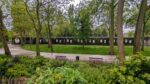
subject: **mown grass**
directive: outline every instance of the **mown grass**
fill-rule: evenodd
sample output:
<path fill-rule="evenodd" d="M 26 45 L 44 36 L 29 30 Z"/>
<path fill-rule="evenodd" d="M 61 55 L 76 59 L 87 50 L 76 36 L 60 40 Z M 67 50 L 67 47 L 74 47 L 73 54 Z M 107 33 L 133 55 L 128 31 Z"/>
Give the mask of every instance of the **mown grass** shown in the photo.
<path fill-rule="evenodd" d="M 105 46 L 91 45 L 84 46 L 86 47 L 84 48 L 80 45 L 54 45 L 54 52 L 57 53 L 65 53 L 80 54 L 89 54 L 104 55 L 108 55 L 109 50 L 109 46 Z M 131 46 L 125 46 L 125 51 L 126 53 L 124 54 L 128 55 L 132 55 L 133 49 L 133 47 Z M 50 48 L 46 47 L 48 46 L 43 44 L 39 46 L 41 47 L 40 48 L 41 52 L 51 52 Z M 140 52 L 145 56 L 150 56 L 150 47 L 146 46 L 145 49 L 145 51 Z M 29 50 L 35 51 L 35 45 L 24 45 L 26 46 L 22 46 L 22 48 Z M 115 53 L 117 56 L 118 51 L 117 46 L 115 46 Z"/>

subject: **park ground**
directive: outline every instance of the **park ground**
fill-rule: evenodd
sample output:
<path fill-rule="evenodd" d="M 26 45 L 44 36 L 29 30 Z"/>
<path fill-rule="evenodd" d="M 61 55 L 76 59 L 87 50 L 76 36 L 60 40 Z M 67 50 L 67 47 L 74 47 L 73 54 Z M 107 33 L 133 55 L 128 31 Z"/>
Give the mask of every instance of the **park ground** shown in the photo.
<path fill-rule="evenodd" d="M 78 54 L 87 54 L 102 55 L 108 55 L 109 50 L 109 46 L 92 45 L 90 45 L 85 46 L 85 48 L 84 48 L 80 45 L 53 45 L 54 51 L 54 53 L 63 53 Z M 46 46 L 48 45 L 44 44 L 41 44 L 40 47 L 41 52 L 51 52 L 51 49 Z M 125 46 L 125 51 L 127 56 L 130 55 L 132 55 L 133 49 L 133 47 L 131 46 Z M 35 45 L 25 45 L 21 47 L 24 49 L 34 51 L 36 50 Z M 145 56 L 150 56 L 150 46 L 145 46 L 145 50 L 140 53 L 143 54 Z M 115 55 L 117 55 L 118 51 L 117 46 L 115 46 Z M 2 43 L 0 43 L 0 48 L 2 47 Z"/>
<path fill-rule="evenodd" d="M 0 69 L 4 78 L 3 80 L 9 82 L 10 80 L 19 81 L 20 81 L 22 77 L 24 77 L 24 81 L 22 82 L 26 82 L 30 84 L 33 84 L 33 82 L 39 84 L 48 84 L 46 83 L 49 78 L 49 82 L 54 81 L 59 83 L 52 83 L 55 84 L 61 84 L 58 82 L 63 82 L 58 79 L 64 80 L 67 82 L 71 80 L 73 80 L 71 82 L 77 81 L 82 83 L 68 83 L 71 84 L 111 84 L 112 81 L 114 84 L 118 83 L 118 80 L 121 80 L 121 84 L 126 84 L 126 81 L 131 81 L 126 77 L 130 77 L 132 81 L 131 82 L 131 84 L 135 83 L 136 84 L 149 84 L 150 81 L 147 78 L 148 77 L 150 72 L 149 73 L 150 62 L 148 58 L 139 54 L 134 56 L 131 55 L 131 59 L 125 60 L 125 65 L 123 66 L 118 66 L 117 61 L 117 60 L 113 62 L 109 63 L 104 63 L 96 64 L 98 63 L 93 63 L 90 61 L 75 61 L 71 60 L 67 61 L 50 59 L 48 59 L 54 56 L 50 56 L 50 49 L 46 46 L 48 45 L 40 45 L 41 52 L 41 56 L 43 56 L 44 57 L 37 56 L 39 57 L 32 57 L 30 56 L 35 56 L 35 45 L 23 45 L 25 46 L 13 45 L 9 44 L 9 47 L 12 52 L 12 55 L 16 57 L 9 57 L 2 55 L 0 55 L 0 65 L 1 65 Z M 89 56 L 91 57 L 93 56 L 89 54 L 108 54 L 109 46 L 94 46 L 92 45 L 86 46 L 83 50 L 82 46 L 72 45 L 54 45 L 54 51 L 61 54 L 61 52 L 64 53 L 85 53 L 88 55 L 79 55 L 81 60 L 82 59 L 86 60 Z M 103 55 L 105 56 L 100 56 L 106 59 L 103 60 L 105 61 L 113 61 L 114 56 Z M 132 47 L 130 46 L 126 46 L 125 48 L 127 53 L 132 53 Z M 149 54 L 150 47 L 145 47 L 145 51 L 143 52 L 142 53 L 148 56 Z M 74 58 L 76 57 L 72 55 L 74 54 L 68 54 L 67 58 Z M 141 73 L 143 77 L 143 73 L 144 71 L 144 76 L 145 78 L 141 78 Z M 117 54 L 117 48 L 115 45 L 115 50 Z M 1 54 L 1 50 L 4 53 L 3 49 L 1 47 L 0 52 Z M 127 78 L 125 79 L 119 79 L 121 78 Z M 29 50 L 24 50 L 24 49 L 28 49 Z M 55 56 L 56 54 L 53 53 Z M 122 83 L 123 80 L 124 83 Z M 20 78 L 18 79 L 15 78 Z"/>
<path fill-rule="evenodd" d="M 92 45 L 90 45 L 85 46 L 85 48 L 84 48 L 80 45 L 55 45 L 53 46 L 54 50 L 54 53 L 64 53 L 79 54 L 87 54 L 102 55 L 108 55 L 109 50 L 109 46 Z M 133 47 L 131 46 L 125 46 L 126 57 L 127 56 L 132 55 L 133 49 Z M 41 47 L 40 48 L 41 52 L 51 52 L 51 49 L 46 46 L 48 45 L 43 44 L 39 46 Z M 34 51 L 36 50 L 35 45 L 25 45 L 21 47 L 24 49 Z M 143 54 L 145 56 L 150 56 L 150 46 L 145 46 L 145 50 L 140 53 Z M 117 46 L 115 46 L 115 55 L 117 55 L 118 51 Z"/>

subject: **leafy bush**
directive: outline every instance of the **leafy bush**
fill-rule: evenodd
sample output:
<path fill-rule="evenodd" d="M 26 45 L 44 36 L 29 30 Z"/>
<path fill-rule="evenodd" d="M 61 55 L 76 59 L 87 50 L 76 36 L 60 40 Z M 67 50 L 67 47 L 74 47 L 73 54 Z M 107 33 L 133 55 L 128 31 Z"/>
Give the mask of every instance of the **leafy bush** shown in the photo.
<path fill-rule="evenodd" d="M 107 79 L 109 75 L 108 74 L 108 70 L 112 68 L 114 66 L 112 64 L 108 65 L 104 64 L 93 64 L 84 62 L 80 62 L 78 69 L 84 76 L 84 77 L 88 82 L 88 84 L 107 84 Z"/>
<path fill-rule="evenodd" d="M 0 56 L 0 75 L 2 75 L 6 77 L 14 77 L 14 78 L 18 77 L 22 77 L 22 76 L 30 78 L 31 77 L 30 81 L 29 79 L 29 84 L 36 83 L 42 83 L 47 84 L 45 83 L 50 82 L 53 84 L 59 83 L 64 84 L 68 83 L 73 84 L 119 84 L 127 84 L 125 83 L 132 84 L 150 84 L 150 59 L 147 59 L 147 57 L 143 57 L 142 55 L 134 55 L 136 56 L 129 57 L 129 59 L 125 61 L 123 66 L 108 64 L 93 64 L 86 62 L 75 62 L 67 61 L 53 60 L 41 57 L 39 57 L 31 58 L 22 56 L 20 57 L 10 58 L 6 56 Z"/>
<path fill-rule="evenodd" d="M 106 84 L 107 82 L 107 80 L 103 77 L 108 75 L 107 74 L 106 72 L 107 70 L 105 72 L 105 69 L 103 70 L 97 68 L 93 68 L 89 67 L 90 68 L 86 67 L 80 70 L 82 73 L 83 71 L 84 77 L 88 82 L 88 84 Z"/>
<path fill-rule="evenodd" d="M 39 67 L 43 66 L 48 62 L 49 62 L 50 59 L 46 58 L 39 56 L 41 57 L 36 57 L 32 59 L 32 63 L 33 62 L 32 64 L 34 64 L 35 67 Z"/>
<path fill-rule="evenodd" d="M 30 58 L 25 56 L 18 56 L 20 57 L 15 57 L 13 58 L 13 62 L 17 63 L 26 64 L 32 64 L 33 63 L 32 59 L 34 58 Z"/>
<path fill-rule="evenodd" d="M 14 60 L 14 62 L 24 64 L 28 65 L 27 64 L 31 65 L 29 64 L 31 64 L 35 66 L 35 67 L 39 67 L 45 65 L 45 63 L 50 59 L 47 59 L 43 57 L 36 57 L 32 58 L 25 56 L 18 56 L 20 57 L 15 57 Z"/>
<path fill-rule="evenodd" d="M 6 56 L 1 55 L 0 58 L 0 76 L 3 76 L 5 74 L 5 70 L 6 71 L 8 67 L 12 65 L 11 60 L 12 59 Z"/>
<path fill-rule="evenodd" d="M 47 70 L 42 70 L 44 69 L 37 68 L 36 73 L 28 82 L 28 84 L 34 84 L 32 83 L 37 84 L 85 84 L 86 82 L 86 81 L 80 73 L 79 71 L 71 69 L 72 68 L 59 67 L 58 68 L 52 69 L 48 68 Z"/>
<path fill-rule="evenodd" d="M 108 83 L 119 84 L 143 84 L 147 83 L 145 84 L 150 84 L 150 60 L 145 57 L 143 57 L 143 56 L 139 54 L 140 55 L 137 55 L 133 56 L 126 61 L 125 62 L 123 66 L 119 66 L 113 69 L 111 69 L 109 74 L 110 74 L 109 78 L 110 77 L 108 81 L 110 82 Z"/>
<path fill-rule="evenodd" d="M 45 67 L 44 63 L 46 63 L 47 59 L 41 57 L 31 58 L 23 56 L 16 57 L 12 58 L 8 58 L 7 56 L 0 56 L 0 66 L 1 66 L 0 68 L 0 72 L 1 76 L 10 77 L 20 77 L 22 76 L 29 77 L 34 74 L 37 67 L 40 67 L 44 65 Z"/>
<path fill-rule="evenodd" d="M 50 81 L 55 81 L 52 84 L 58 84 L 63 82 L 57 81 L 51 78 L 56 78 L 58 77 L 54 77 L 57 76 L 58 72 L 56 75 L 55 71 L 57 71 L 55 70 L 59 68 L 59 71 L 60 73 L 60 71 L 64 73 L 64 72 L 67 73 L 69 73 L 67 74 L 71 76 L 67 78 L 70 78 L 74 76 L 70 74 L 73 74 L 68 72 L 70 71 L 66 70 L 67 71 L 62 70 L 65 68 L 61 69 L 60 68 L 60 67 L 57 67 L 59 66 L 66 67 L 69 67 L 69 69 L 76 70 L 80 73 L 82 73 L 82 79 L 86 80 L 88 81 L 82 84 L 106 84 L 107 82 L 107 78 L 108 74 L 107 76 L 108 69 L 111 69 L 111 66 L 109 65 L 96 65 L 96 63 L 93 67 L 90 63 L 86 62 L 77 62 L 63 61 L 55 60 L 51 60 L 50 65 L 51 69 L 50 67 L 49 69 L 51 72 L 51 74 L 50 74 L 47 72 L 45 72 L 47 69 L 45 70 L 41 69 L 37 71 L 39 72 L 36 71 L 35 75 L 31 78 L 29 83 L 31 84 L 33 83 L 37 83 L 39 84 L 39 83 L 41 81 L 42 80 L 42 84 L 43 83 L 46 83 L 43 81 L 48 81 L 48 79 L 50 83 L 51 83 Z M 49 75 L 45 77 L 45 79 L 41 79 L 43 77 L 39 76 L 39 73 Z M 59 74 L 59 76 L 61 80 L 63 78 L 63 76 L 62 78 Z M 37 80 L 40 81 L 38 82 L 34 82 L 37 81 Z M 53 76 L 49 76 L 52 74 Z M 71 83 L 69 84 L 73 84 L 75 83 Z M 57 66 L 57 63 L 59 65 Z M 38 79 L 36 80 L 35 80 L 34 79 Z M 56 69 L 54 69 L 55 67 Z M 80 77 L 79 75 L 78 77 Z M 56 79 L 58 80 L 60 80 L 58 79 Z M 32 80 L 33 80 L 34 80 L 33 82 Z M 64 82 L 63 84 L 65 84 Z"/>
<path fill-rule="evenodd" d="M 52 65 L 50 66 L 55 68 L 58 67 L 66 66 L 64 65 L 68 62 L 64 60 L 51 60 L 50 64 Z"/>
<path fill-rule="evenodd" d="M 30 72 L 29 74 L 28 69 L 25 65 L 21 64 L 17 64 L 19 63 L 16 64 L 12 67 L 8 68 L 5 73 L 5 76 L 8 77 L 20 77 L 25 76 L 26 77 L 30 76 Z"/>

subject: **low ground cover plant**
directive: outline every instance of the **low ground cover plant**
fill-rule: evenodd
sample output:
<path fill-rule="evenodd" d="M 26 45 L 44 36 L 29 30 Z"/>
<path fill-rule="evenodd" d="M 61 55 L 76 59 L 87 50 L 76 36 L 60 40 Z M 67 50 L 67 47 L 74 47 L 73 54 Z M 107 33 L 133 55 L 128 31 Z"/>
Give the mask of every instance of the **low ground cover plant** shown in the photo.
<path fill-rule="evenodd" d="M 82 62 L 78 61 L 78 62 L 65 61 L 48 59 L 49 58 L 38 57 L 32 58 L 23 56 L 11 58 L 6 56 L 0 56 L 0 75 L 1 77 L 12 78 L 17 78 L 24 77 L 28 78 L 27 84 L 31 84 L 35 83 L 40 84 L 48 83 L 53 84 L 138 84 L 136 83 L 145 84 L 149 84 L 150 82 L 150 60 L 145 57 L 141 55 L 136 55 L 134 56 L 129 57 L 129 59 L 124 62 L 124 65 L 120 66 L 116 64 L 93 64 L 86 62 Z"/>

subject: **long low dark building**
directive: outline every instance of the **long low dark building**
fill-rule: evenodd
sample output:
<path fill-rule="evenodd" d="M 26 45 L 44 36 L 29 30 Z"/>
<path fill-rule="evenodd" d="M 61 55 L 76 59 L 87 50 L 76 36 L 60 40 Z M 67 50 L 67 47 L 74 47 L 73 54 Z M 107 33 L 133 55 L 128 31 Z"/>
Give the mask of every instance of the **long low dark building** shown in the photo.
<path fill-rule="evenodd" d="M 61 44 L 76 45 L 81 45 L 83 44 L 83 40 L 78 38 L 70 37 L 58 37 L 56 38 L 52 38 L 52 43 L 55 44 Z M 105 37 L 105 38 L 92 37 L 86 40 L 85 41 L 85 45 L 109 45 L 109 38 Z M 32 38 L 27 37 L 23 38 L 23 43 L 26 44 L 35 44 L 36 42 L 36 38 Z M 124 44 L 127 45 L 133 45 L 134 41 L 134 38 L 124 38 Z M 145 37 L 144 39 L 144 43 L 146 46 L 150 46 L 150 37 Z M 13 44 L 21 44 L 21 39 L 19 38 L 13 38 L 12 40 Z M 48 39 L 44 38 L 40 38 L 40 44 L 46 44 L 48 43 Z M 114 44 L 117 45 L 117 38 L 114 39 Z"/>

